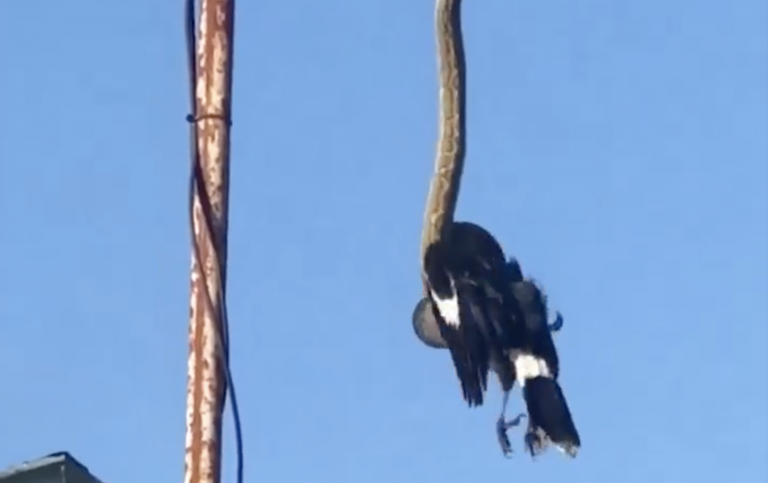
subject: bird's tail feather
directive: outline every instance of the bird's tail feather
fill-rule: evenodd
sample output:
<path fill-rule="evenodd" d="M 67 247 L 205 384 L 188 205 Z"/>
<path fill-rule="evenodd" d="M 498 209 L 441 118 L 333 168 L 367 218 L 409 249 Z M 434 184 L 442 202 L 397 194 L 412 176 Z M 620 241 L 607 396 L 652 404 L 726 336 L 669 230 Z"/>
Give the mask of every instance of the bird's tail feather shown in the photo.
<path fill-rule="evenodd" d="M 529 450 L 534 456 L 551 442 L 571 457 L 575 457 L 581 445 L 580 438 L 575 426 L 564 395 L 557 381 L 548 377 L 540 376 L 525 380 L 523 391 L 528 413 L 529 427 L 526 437 Z"/>

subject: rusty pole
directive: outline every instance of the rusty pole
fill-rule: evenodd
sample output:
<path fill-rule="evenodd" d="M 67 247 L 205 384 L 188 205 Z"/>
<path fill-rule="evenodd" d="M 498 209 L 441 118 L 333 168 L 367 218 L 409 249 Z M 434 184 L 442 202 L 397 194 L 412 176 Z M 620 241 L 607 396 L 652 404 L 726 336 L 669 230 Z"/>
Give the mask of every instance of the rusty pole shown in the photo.
<path fill-rule="evenodd" d="M 194 195 L 193 229 L 201 260 L 196 260 L 194 249 L 192 258 L 186 426 L 185 451 L 185 483 L 216 483 L 220 482 L 221 430 L 224 398 L 226 387 L 221 343 L 223 337 L 215 315 L 210 313 L 205 291 L 207 291 L 214 310 L 220 310 L 220 296 L 226 283 L 226 273 L 229 179 L 229 119 L 231 110 L 233 5 L 234 0 L 201 0 L 197 46 L 196 120 L 199 156 L 206 194 L 210 202 L 210 227 L 206 224 L 199 194 Z M 201 277 L 200 265 L 205 269 L 205 278 Z M 217 268 L 216 251 L 221 255 Z"/>

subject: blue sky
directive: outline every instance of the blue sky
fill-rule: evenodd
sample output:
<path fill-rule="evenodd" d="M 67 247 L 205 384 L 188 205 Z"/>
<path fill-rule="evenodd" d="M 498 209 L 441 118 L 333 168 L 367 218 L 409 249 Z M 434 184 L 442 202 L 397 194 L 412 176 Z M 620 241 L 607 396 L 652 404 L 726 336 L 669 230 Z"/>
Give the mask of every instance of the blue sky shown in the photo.
<path fill-rule="evenodd" d="M 437 132 L 437 93 L 432 0 L 240 0 L 237 20 L 231 198 L 229 288 L 233 366 L 241 403 L 248 481 L 449 482 L 506 480 L 573 483 L 764 482 L 768 476 L 768 27 L 768 6 L 761 0 L 584 0 L 577 2 L 465 1 L 464 18 L 468 64 L 468 157 L 457 217 L 486 225 L 546 288 L 553 308 L 563 312 L 566 325 L 558 338 L 563 384 L 585 446 L 573 462 L 552 451 L 534 463 L 522 451 L 522 432 L 511 433 L 518 457 L 504 460 L 493 433 L 501 396 L 495 384 L 483 409 L 466 409 L 448 354 L 419 346 L 411 331 L 409 315 L 420 293 L 418 250 L 422 217 Z M 0 293 L 0 386 L 0 467 L 63 449 L 71 452 L 107 483 L 182 481 L 187 344 L 189 241 L 186 210 L 188 94 L 182 28 L 182 2 L 77 0 L 0 1 L 0 133 Z M 224 482 L 234 481 L 234 442 L 230 416 L 226 417 Z M 523 408 L 517 392 L 509 412 Z"/>

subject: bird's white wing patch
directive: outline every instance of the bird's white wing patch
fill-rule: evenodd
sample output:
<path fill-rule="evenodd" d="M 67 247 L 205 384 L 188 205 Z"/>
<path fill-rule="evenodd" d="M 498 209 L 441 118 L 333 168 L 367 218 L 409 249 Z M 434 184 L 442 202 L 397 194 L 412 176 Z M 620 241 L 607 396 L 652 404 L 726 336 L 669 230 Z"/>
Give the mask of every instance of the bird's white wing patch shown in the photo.
<path fill-rule="evenodd" d="M 434 292 L 431 292 L 431 296 L 440 314 L 445 321 L 447 325 L 456 328 L 460 326 L 459 309 L 458 298 L 454 286 L 453 295 L 451 298 L 443 299 L 439 298 Z"/>
<path fill-rule="evenodd" d="M 537 377 L 543 377 L 552 378 L 551 372 L 545 360 L 525 352 L 516 351 L 512 351 L 510 357 L 514 364 L 516 372 L 516 378 L 518 383 L 523 387 L 526 379 L 531 379 Z"/>

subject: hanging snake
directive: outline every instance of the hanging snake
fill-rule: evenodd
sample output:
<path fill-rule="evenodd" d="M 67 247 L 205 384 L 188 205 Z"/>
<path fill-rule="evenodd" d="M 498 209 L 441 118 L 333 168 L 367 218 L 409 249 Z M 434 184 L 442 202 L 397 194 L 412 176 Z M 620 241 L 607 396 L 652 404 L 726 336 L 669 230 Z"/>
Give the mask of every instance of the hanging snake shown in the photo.
<path fill-rule="evenodd" d="M 422 261 L 428 246 L 444 237 L 450 229 L 453 219 L 458 197 L 466 147 L 465 112 L 465 77 L 466 73 L 461 26 L 461 0 L 436 0 L 436 29 L 440 86 L 439 97 L 439 135 L 433 175 L 430 186 L 424 217 L 421 244 L 421 255 Z"/>

